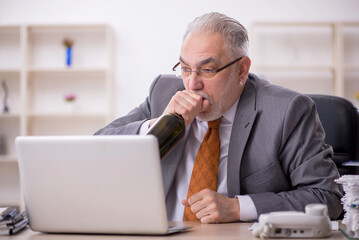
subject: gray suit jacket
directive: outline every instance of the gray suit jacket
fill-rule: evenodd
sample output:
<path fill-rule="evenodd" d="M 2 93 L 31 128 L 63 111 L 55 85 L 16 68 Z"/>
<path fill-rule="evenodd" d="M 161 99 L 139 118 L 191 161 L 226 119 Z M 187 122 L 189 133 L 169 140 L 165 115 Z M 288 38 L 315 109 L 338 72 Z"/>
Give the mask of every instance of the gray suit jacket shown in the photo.
<path fill-rule="evenodd" d="M 227 184 L 229 197 L 247 194 L 251 197 L 259 214 L 272 211 L 297 210 L 304 211 L 305 205 L 311 203 L 322 203 L 327 204 L 331 218 L 337 218 L 342 211 L 340 199 L 342 195 L 342 190 L 334 181 L 339 175 L 335 165 L 332 161 L 332 148 L 324 142 L 325 134 L 317 114 L 314 102 L 308 97 L 281 87 L 273 85 L 250 73 L 240 99 L 233 125 L 228 156 Z M 116 120 L 95 134 L 137 134 L 143 122 L 161 115 L 172 97 L 176 92 L 185 89 L 181 79 L 171 75 L 160 75 L 152 84 L 149 95 L 143 103 L 125 116 Z M 161 161 L 164 186 L 166 196 L 173 185 L 175 174 L 182 155 L 188 133 L 189 127 L 187 127 L 187 133 L 182 141 Z"/>

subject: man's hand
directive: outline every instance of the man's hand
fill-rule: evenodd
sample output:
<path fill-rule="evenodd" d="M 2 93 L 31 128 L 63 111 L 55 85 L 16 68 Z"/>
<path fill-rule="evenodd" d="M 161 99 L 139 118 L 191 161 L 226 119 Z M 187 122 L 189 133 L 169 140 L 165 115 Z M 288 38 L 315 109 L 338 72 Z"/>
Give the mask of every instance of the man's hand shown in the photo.
<path fill-rule="evenodd" d="M 185 125 L 188 126 L 198 115 L 204 109 L 208 108 L 209 102 L 205 101 L 206 102 L 204 105 L 203 97 L 193 92 L 187 91 L 189 90 L 183 90 L 185 91 L 180 91 L 178 92 L 174 95 L 164 111 L 164 113 L 175 113 L 181 115 L 185 121 Z"/>
<path fill-rule="evenodd" d="M 153 118 L 155 119 L 151 119 L 151 120 L 148 127 L 149 128 L 159 119 L 157 118 Z"/>
<path fill-rule="evenodd" d="M 186 206 L 190 207 L 192 212 L 196 214 L 197 218 L 203 223 L 218 223 L 239 221 L 240 217 L 240 210 L 239 203 L 238 199 L 234 198 L 229 198 L 222 195 L 214 191 L 207 189 L 205 189 L 193 195 L 188 199 L 182 200 L 181 203 Z"/>

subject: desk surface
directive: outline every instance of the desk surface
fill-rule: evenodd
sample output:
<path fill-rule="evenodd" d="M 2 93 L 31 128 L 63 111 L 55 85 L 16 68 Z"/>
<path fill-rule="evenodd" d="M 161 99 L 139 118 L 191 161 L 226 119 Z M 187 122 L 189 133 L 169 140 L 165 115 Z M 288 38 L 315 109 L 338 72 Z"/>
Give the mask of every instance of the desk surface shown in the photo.
<path fill-rule="evenodd" d="M 198 222 L 174 222 L 175 225 L 193 226 L 193 228 L 182 233 L 179 233 L 166 236 L 140 236 L 118 235 L 96 235 L 74 234 L 45 234 L 31 231 L 29 228 L 13 236 L 0 236 L 0 239 L 19 240 L 63 240 L 99 240 L 103 239 L 107 240 L 118 239 L 163 239 L 161 240 L 170 239 L 222 239 L 220 240 L 233 239 L 243 240 L 252 239 L 259 239 L 252 236 L 252 232 L 247 229 L 253 224 L 251 223 L 240 223 L 218 224 L 202 224 Z M 347 238 L 339 231 L 333 231 L 331 237 L 326 239 L 338 239 L 343 240 Z"/>

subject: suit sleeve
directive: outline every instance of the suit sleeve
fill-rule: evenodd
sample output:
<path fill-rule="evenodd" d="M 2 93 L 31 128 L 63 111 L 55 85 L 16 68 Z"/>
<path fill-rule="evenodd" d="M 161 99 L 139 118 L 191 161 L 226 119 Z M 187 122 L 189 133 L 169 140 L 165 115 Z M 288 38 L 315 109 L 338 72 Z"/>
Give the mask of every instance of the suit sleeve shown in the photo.
<path fill-rule="evenodd" d="M 281 139 L 281 143 L 278 154 L 278 160 L 280 161 L 281 167 L 292 187 L 291 191 L 254 193 L 249 195 L 252 199 L 256 207 L 258 214 L 274 211 L 293 210 L 304 211 L 305 205 L 312 203 L 322 203 L 328 205 L 329 214 L 332 219 L 336 219 L 342 211 L 340 199 L 342 196 L 342 189 L 334 181 L 339 175 L 334 163 L 331 159 L 333 152 L 331 147 L 324 143 L 325 134 L 316 111 L 314 102 L 308 97 L 301 95 L 294 98 L 290 103 L 285 115 L 283 125 Z"/>
<path fill-rule="evenodd" d="M 117 119 L 95 133 L 95 135 L 134 135 L 138 134 L 141 127 L 144 122 L 152 118 L 151 109 L 151 101 L 153 90 L 156 84 L 161 77 L 161 74 L 154 81 L 151 85 L 149 95 L 144 102 L 137 107 L 131 111 L 125 116 Z"/>

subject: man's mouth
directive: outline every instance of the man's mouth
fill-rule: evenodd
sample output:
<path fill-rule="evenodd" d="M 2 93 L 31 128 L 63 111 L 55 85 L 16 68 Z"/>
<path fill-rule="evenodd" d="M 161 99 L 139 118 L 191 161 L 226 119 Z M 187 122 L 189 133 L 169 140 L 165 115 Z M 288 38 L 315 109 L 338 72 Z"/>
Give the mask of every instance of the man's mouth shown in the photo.
<path fill-rule="evenodd" d="M 208 94 L 204 92 L 198 91 L 194 91 L 192 90 L 190 91 L 198 95 L 202 96 L 202 100 L 205 101 L 203 100 L 208 100 L 211 105 L 212 105 L 212 101 Z"/>

